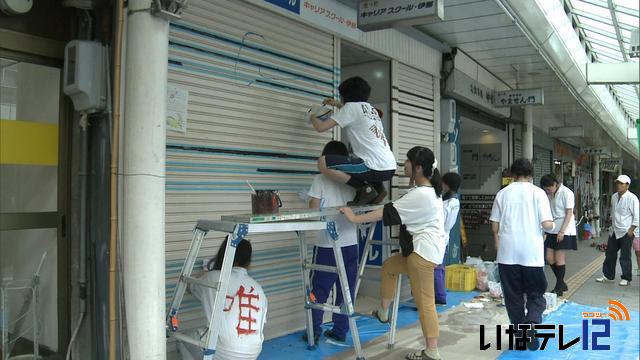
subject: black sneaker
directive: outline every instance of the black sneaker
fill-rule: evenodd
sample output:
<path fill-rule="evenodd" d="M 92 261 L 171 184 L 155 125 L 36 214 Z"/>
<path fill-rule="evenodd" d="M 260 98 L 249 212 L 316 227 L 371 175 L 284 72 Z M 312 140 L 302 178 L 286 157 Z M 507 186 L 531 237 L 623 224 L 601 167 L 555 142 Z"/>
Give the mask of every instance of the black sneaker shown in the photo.
<path fill-rule="evenodd" d="M 342 343 L 346 341 L 346 336 L 342 336 L 342 337 L 339 336 L 331 329 L 324 332 L 324 336 L 334 341 Z"/>
<path fill-rule="evenodd" d="M 314 332 L 314 344 L 316 344 L 317 346 L 320 336 L 320 332 Z M 306 331 L 304 331 L 302 336 L 302 340 L 306 343 L 308 343 L 308 336 Z"/>
<path fill-rule="evenodd" d="M 568 287 L 566 283 L 563 283 L 562 287 L 561 288 L 562 291 L 568 291 Z"/>
<path fill-rule="evenodd" d="M 375 199 L 378 195 L 377 191 L 370 185 L 365 185 L 357 190 L 355 199 L 347 203 L 348 206 L 361 206 L 369 204 Z"/>
<path fill-rule="evenodd" d="M 550 292 L 556 294 L 558 298 L 559 297 L 563 296 L 563 290 L 561 289 L 555 288 Z"/>
<path fill-rule="evenodd" d="M 378 193 L 377 197 L 369 204 L 379 204 L 385 200 L 388 194 L 383 184 L 381 183 L 374 183 L 373 186 L 376 191 Z"/>

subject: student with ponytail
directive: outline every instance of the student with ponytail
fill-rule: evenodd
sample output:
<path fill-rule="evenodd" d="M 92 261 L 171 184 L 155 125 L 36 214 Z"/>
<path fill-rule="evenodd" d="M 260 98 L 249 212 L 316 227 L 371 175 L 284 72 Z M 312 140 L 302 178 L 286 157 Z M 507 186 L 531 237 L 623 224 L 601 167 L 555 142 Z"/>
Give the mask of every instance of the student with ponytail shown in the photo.
<path fill-rule="evenodd" d="M 353 223 L 362 223 L 382 220 L 386 226 L 401 225 L 401 233 L 402 253 L 393 255 L 383 263 L 381 278 L 381 306 L 373 313 L 383 324 L 389 321 L 388 309 L 393 300 L 396 289 L 397 279 L 400 274 L 408 274 L 413 294 L 418 310 L 421 325 L 426 344 L 426 349 L 408 354 L 405 359 L 414 360 L 441 359 L 437 345 L 439 334 L 439 328 L 435 302 L 434 285 L 434 269 L 442 261 L 445 251 L 444 214 L 442 197 L 442 181 L 434 154 L 429 148 L 417 146 L 407 152 L 407 159 L 404 164 L 404 172 L 410 179 L 410 183 L 413 187 L 403 196 L 380 209 L 361 215 L 355 215 L 350 208 L 342 208 L 341 212 Z"/>

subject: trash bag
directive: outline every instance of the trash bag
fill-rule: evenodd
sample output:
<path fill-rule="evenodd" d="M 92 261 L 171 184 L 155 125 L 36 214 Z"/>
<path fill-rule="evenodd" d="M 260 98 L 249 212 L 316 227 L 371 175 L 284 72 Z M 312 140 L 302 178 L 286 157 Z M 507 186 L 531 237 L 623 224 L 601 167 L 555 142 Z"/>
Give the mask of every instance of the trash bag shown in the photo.
<path fill-rule="evenodd" d="M 484 261 L 484 266 L 486 267 L 487 271 L 488 280 L 491 281 L 499 283 L 500 282 L 499 269 L 498 264 L 494 262 L 490 261 L 486 261 L 485 263 Z"/>
<path fill-rule="evenodd" d="M 492 298 L 500 298 L 503 296 L 503 292 L 500 282 L 488 281 L 489 293 Z"/>
<path fill-rule="evenodd" d="M 488 271 L 487 267 L 484 262 L 480 262 L 480 263 L 476 265 L 477 275 L 477 277 L 476 288 L 481 291 L 486 291 L 489 289 L 488 286 Z"/>

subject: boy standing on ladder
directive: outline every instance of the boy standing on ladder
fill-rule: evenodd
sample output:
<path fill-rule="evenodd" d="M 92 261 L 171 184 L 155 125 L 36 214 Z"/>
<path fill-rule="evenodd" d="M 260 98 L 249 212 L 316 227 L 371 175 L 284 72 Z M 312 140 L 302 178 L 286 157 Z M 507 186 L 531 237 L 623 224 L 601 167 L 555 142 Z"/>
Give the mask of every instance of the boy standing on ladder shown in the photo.
<path fill-rule="evenodd" d="M 343 206 L 355 196 L 355 190 L 347 185 L 336 182 L 324 174 L 317 174 L 314 179 L 308 194 L 310 198 L 309 208 L 321 208 Z M 343 216 L 335 216 L 335 221 L 338 234 L 338 244 L 341 249 L 351 297 L 353 301 L 355 285 L 358 269 L 357 226 L 349 221 Z M 313 270 L 311 274 L 312 293 L 311 298 L 315 298 L 316 303 L 325 303 L 334 285 L 338 279 L 338 274 Z M 315 265 L 336 266 L 336 261 L 333 250 L 333 241 L 327 231 L 322 231 L 318 235 L 313 257 L 313 261 Z M 328 330 L 323 334 L 328 338 L 340 342 L 344 342 L 349 328 L 347 316 L 333 313 L 333 329 Z M 331 141 L 324 146 L 322 156 L 348 156 L 348 150 L 344 143 L 337 141 Z M 324 312 L 318 309 L 312 309 L 314 343 L 317 343 L 320 336 Z M 343 302 L 342 288 L 338 282 L 336 287 L 335 306 L 341 306 Z M 308 341 L 306 331 L 302 337 L 304 341 Z"/>
<path fill-rule="evenodd" d="M 342 82 L 338 89 L 342 102 L 329 98 L 324 100 L 322 104 L 338 107 L 338 111 L 331 115 L 329 119 L 322 121 L 312 114 L 310 119 L 315 130 L 319 132 L 325 132 L 338 125 L 344 130 L 348 137 L 355 156 L 335 155 L 321 156 L 318 160 L 318 167 L 321 173 L 340 183 L 349 185 L 357 190 L 355 199 L 347 205 L 351 206 L 381 203 L 387 195 L 383 182 L 391 179 L 396 171 L 397 164 L 384 133 L 383 125 L 378 112 L 368 101 L 372 89 L 367 82 L 360 77 L 352 77 Z"/>

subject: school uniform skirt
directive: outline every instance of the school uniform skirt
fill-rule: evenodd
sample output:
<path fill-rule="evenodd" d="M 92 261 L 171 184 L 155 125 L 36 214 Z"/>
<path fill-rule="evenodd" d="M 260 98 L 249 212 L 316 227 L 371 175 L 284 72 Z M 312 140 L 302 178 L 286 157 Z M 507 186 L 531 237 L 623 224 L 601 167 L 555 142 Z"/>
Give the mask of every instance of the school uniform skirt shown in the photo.
<path fill-rule="evenodd" d="M 546 233 L 545 248 L 556 250 L 577 250 L 577 237 L 574 235 L 568 236 L 570 235 L 565 235 L 560 243 L 557 240 L 557 234 Z"/>

